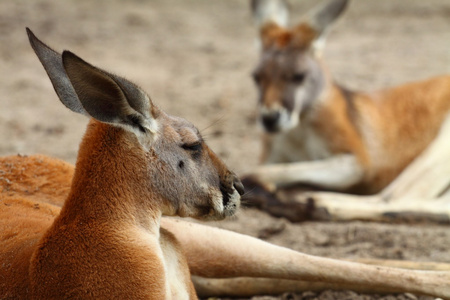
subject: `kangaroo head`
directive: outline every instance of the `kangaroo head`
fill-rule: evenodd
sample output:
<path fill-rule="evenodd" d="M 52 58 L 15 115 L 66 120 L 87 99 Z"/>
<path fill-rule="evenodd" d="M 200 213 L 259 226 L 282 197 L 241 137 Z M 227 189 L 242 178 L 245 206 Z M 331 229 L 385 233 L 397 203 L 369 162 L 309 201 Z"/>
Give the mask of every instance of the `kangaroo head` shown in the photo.
<path fill-rule="evenodd" d="M 125 79 L 102 70 L 89 64 L 71 52 L 64 51 L 62 55 L 56 52 L 37 39 L 31 31 L 27 29 L 31 44 L 50 78 L 55 90 L 63 104 L 73 111 L 92 118 L 83 142 L 80 146 L 77 169 L 83 160 L 89 162 L 82 165 L 83 178 L 93 177 L 100 182 L 107 176 L 111 186 L 100 187 L 104 190 L 111 190 L 127 198 L 134 198 L 151 206 L 157 205 L 162 214 L 203 219 L 220 219 L 234 214 L 240 204 L 240 196 L 243 192 L 243 186 L 235 174 L 231 172 L 205 143 L 196 127 L 184 119 L 168 115 L 152 103 L 149 96 L 134 84 Z"/>
<path fill-rule="evenodd" d="M 348 0 L 335 0 L 324 4 L 314 9 L 297 25 L 290 28 L 286 28 L 288 10 L 285 0 L 252 0 L 253 15 L 260 29 L 261 54 L 259 63 L 252 74 L 259 91 L 259 103 L 261 120 L 266 132 L 277 132 L 290 129 L 298 125 L 302 114 L 310 108 L 319 97 L 326 83 L 325 75 L 320 60 L 320 52 L 327 29 L 345 9 Z"/>

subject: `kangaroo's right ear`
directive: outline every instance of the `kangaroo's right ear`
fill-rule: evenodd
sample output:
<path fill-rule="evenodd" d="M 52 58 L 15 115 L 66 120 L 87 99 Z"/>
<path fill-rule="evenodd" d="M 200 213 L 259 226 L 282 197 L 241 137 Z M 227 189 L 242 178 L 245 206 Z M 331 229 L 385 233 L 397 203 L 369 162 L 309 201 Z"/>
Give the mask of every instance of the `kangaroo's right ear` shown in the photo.
<path fill-rule="evenodd" d="M 327 33 L 331 26 L 345 10 L 350 0 L 328 0 L 317 6 L 309 12 L 304 18 L 305 20 L 297 27 L 300 29 L 304 28 L 304 24 L 308 27 L 313 30 L 315 37 L 312 47 L 314 52 L 318 55 L 320 55 L 323 49 Z"/>
<path fill-rule="evenodd" d="M 309 12 L 306 16 L 307 23 L 314 29 L 316 30 L 319 36 L 326 32 L 329 28 L 332 23 L 344 12 L 348 4 L 349 0 L 330 0 L 324 2 L 320 5 L 317 6 Z"/>
<path fill-rule="evenodd" d="M 32 47 L 47 73 L 56 92 L 61 102 L 67 107 L 73 111 L 84 115 L 89 116 L 79 100 L 75 91 L 67 75 L 62 62 L 62 56 L 58 53 L 39 40 L 29 28 L 26 28 L 29 40 Z"/>

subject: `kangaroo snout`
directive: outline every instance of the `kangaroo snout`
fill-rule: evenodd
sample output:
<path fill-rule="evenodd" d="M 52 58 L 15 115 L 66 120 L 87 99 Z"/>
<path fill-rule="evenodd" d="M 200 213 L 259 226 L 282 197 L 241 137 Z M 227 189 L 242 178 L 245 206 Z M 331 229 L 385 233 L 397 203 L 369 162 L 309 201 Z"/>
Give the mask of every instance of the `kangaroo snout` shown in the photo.
<path fill-rule="evenodd" d="M 242 183 L 238 177 L 232 172 L 228 172 L 222 179 L 221 177 L 220 190 L 222 195 L 223 215 L 228 216 L 234 215 L 237 210 L 240 206 L 240 197 L 245 193 L 244 187 Z"/>
<path fill-rule="evenodd" d="M 234 176 L 233 185 L 236 190 L 239 194 L 240 196 L 244 195 L 245 191 L 245 190 L 244 186 L 239 178 L 235 175 Z"/>
<path fill-rule="evenodd" d="M 264 127 L 267 132 L 269 132 L 273 133 L 279 131 L 279 127 L 280 113 L 279 111 L 273 111 L 264 114 L 261 116 L 261 120 Z"/>

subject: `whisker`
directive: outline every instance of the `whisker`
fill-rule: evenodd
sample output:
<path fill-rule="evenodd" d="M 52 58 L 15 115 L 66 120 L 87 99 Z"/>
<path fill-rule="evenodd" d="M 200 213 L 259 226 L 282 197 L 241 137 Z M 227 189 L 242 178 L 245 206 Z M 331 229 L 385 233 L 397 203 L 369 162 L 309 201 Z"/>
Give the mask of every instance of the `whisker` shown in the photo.
<path fill-rule="evenodd" d="M 253 200 L 252 200 L 256 195 L 255 191 L 254 193 L 255 188 L 254 186 L 251 190 L 245 191 L 245 192 L 241 197 L 241 205 L 244 207 L 250 207 L 255 206 L 255 204 Z"/>
<path fill-rule="evenodd" d="M 202 133 L 202 137 L 203 136 L 203 132 L 208 129 L 224 121 L 226 116 L 225 114 L 221 116 L 213 121 L 212 122 L 212 123 L 208 125 L 204 128 L 199 131 Z"/>

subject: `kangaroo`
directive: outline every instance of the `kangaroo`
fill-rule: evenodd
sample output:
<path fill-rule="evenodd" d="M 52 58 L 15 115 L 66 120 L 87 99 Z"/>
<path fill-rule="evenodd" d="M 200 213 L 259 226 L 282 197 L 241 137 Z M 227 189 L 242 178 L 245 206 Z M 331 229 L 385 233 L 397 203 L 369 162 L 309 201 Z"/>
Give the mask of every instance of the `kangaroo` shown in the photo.
<path fill-rule="evenodd" d="M 273 188 L 300 184 L 325 190 L 363 194 L 373 194 L 379 192 L 397 177 L 407 165 L 423 151 L 436 136 L 450 109 L 450 76 L 444 76 L 373 92 L 352 91 L 339 85 L 331 76 L 321 55 L 328 29 L 343 12 L 348 4 L 348 0 L 333 0 L 322 3 L 307 14 L 300 23 L 288 28 L 288 6 L 284 0 L 252 0 L 253 15 L 260 31 L 261 55 L 253 75 L 259 94 L 260 119 L 264 129 L 262 165 L 251 174 L 258 180 Z"/>
<path fill-rule="evenodd" d="M 191 217 L 201 220 L 219 220 L 234 214 L 239 207 L 243 188 L 239 180 L 206 145 L 193 125 L 184 119 L 173 117 L 160 110 L 141 89 L 127 80 L 92 66 L 71 52 L 65 51 L 60 55 L 39 40 L 27 29 L 30 42 L 46 71 L 62 103 L 73 111 L 92 117 L 81 144 L 75 168 L 69 164 L 42 155 L 1 157 L 0 255 L 0 299 L 59 299 L 72 298 L 95 299 L 198 299 L 194 284 L 200 295 L 208 295 L 204 283 L 209 278 L 259 277 L 280 280 L 296 280 L 300 286 L 320 284 L 324 288 L 339 287 L 378 292 L 411 292 L 450 298 L 450 271 L 429 271 L 407 270 L 342 261 L 306 255 L 233 232 L 175 219 L 169 216 Z M 251 290 L 267 291 L 267 283 Z"/>
<path fill-rule="evenodd" d="M 30 42 L 51 80 L 57 94 L 63 104 L 73 111 L 91 117 L 85 136 L 81 144 L 71 187 L 67 198 L 59 214 L 47 229 L 49 222 L 48 215 L 56 215 L 55 210 L 44 206 L 44 220 L 30 225 L 33 235 L 25 231 L 25 237 L 11 245 L 9 254 L 17 255 L 18 263 L 5 278 L 21 280 L 24 285 L 14 297 L 44 299 L 80 298 L 155 299 L 181 299 L 196 298 L 187 263 L 179 244 L 173 235 L 165 230 L 160 230 L 161 215 L 199 218 L 203 220 L 219 220 L 234 214 L 240 205 L 240 194 L 244 193 L 241 182 L 206 145 L 197 129 L 189 122 L 181 118 L 171 116 L 159 109 L 141 89 L 129 81 L 90 65 L 71 52 L 65 50 L 61 56 L 41 42 L 28 30 Z M 19 279 L 12 275 L 21 268 L 28 269 L 28 278 Z"/>

